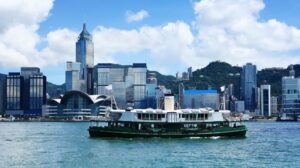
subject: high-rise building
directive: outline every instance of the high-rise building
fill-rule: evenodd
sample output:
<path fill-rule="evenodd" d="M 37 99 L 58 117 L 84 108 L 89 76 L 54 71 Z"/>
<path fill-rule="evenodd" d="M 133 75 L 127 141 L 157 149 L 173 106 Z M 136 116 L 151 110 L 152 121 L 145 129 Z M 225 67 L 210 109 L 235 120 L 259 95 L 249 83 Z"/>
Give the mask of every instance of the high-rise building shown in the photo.
<path fill-rule="evenodd" d="M 205 108 L 209 107 L 213 109 L 219 109 L 219 95 L 216 90 L 184 90 L 184 108 Z"/>
<path fill-rule="evenodd" d="M 257 73 L 256 67 L 257 66 L 250 63 L 247 63 L 247 64 L 243 66 L 243 69 L 241 73 L 240 84 L 240 98 L 245 101 L 245 109 L 250 111 L 254 112 L 256 107 L 256 100 L 255 96 L 257 84 L 256 71 Z"/>
<path fill-rule="evenodd" d="M 161 85 L 159 85 L 156 89 L 156 98 L 157 104 L 156 102 L 157 108 L 158 109 L 163 109 L 164 107 L 165 95 L 168 95 L 172 94 L 171 90 L 166 88 L 165 86 Z"/>
<path fill-rule="evenodd" d="M 256 109 L 259 109 L 260 111 L 261 107 L 261 92 L 262 94 L 261 89 L 260 87 L 257 87 L 255 91 L 257 91 L 255 93 L 255 97 Z M 260 115 L 259 113 L 258 115 Z"/>
<path fill-rule="evenodd" d="M 176 74 L 176 80 L 181 80 L 182 76 L 182 74 L 178 72 Z"/>
<path fill-rule="evenodd" d="M 289 76 L 287 77 L 283 77 L 282 80 L 282 109 L 284 114 L 289 117 L 296 117 L 300 115 L 300 78 L 294 78 L 294 76 Z"/>
<path fill-rule="evenodd" d="M 5 113 L 8 115 L 16 115 L 37 116 L 41 116 L 42 112 L 42 105 L 46 103 L 46 77 L 40 72 L 39 68 L 33 67 L 21 67 L 21 73 L 9 73 L 6 79 L 6 92 L 5 96 L 6 104 Z"/>
<path fill-rule="evenodd" d="M 67 62 L 66 75 L 65 73 L 66 81 L 66 89 L 67 91 L 76 90 L 80 91 L 81 90 L 85 90 L 85 82 L 84 80 L 80 80 L 80 63 L 76 62 Z"/>
<path fill-rule="evenodd" d="M 24 85 L 24 77 L 18 72 L 12 72 L 8 74 L 6 78 L 6 93 L 5 98 L 6 102 L 5 113 L 7 115 L 24 115 L 23 106 L 24 102 L 23 97 L 24 99 L 24 89 L 22 89 Z"/>
<path fill-rule="evenodd" d="M 261 104 L 260 102 L 261 108 L 260 107 L 261 115 L 266 117 L 271 116 L 271 86 L 266 84 L 260 86 L 260 90 L 261 94 L 260 92 L 261 100 L 260 98 Z"/>
<path fill-rule="evenodd" d="M 189 78 L 193 77 L 192 71 L 192 67 L 189 67 L 188 70 Z"/>
<path fill-rule="evenodd" d="M 83 24 L 83 29 L 78 38 L 78 39 L 76 43 L 76 62 L 67 62 L 66 77 L 66 91 L 76 90 L 84 92 L 89 94 L 93 94 L 93 77 L 94 55 L 94 46 L 92 36 L 87 30 L 85 24 Z"/>
<path fill-rule="evenodd" d="M 229 84 L 228 87 L 228 94 L 230 97 L 234 96 L 234 85 L 233 84 Z"/>
<path fill-rule="evenodd" d="M 233 101 L 233 105 L 234 103 L 232 111 L 242 113 L 246 112 L 245 111 L 244 101 L 240 101 L 236 100 L 237 101 Z"/>
<path fill-rule="evenodd" d="M 83 29 L 79 36 L 77 41 L 76 44 L 76 62 L 77 62 L 81 63 L 80 68 L 80 79 L 84 80 L 87 79 L 87 72 L 88 74 L 87 68 L 93 68 L 94 64 L 94 46 L 92 36 L 87 30 L 85 24 L 83 24 Z"/>
<path fill-rule="evenodd" d="M 278 115 L 278 98 L 276 96 L 272 96 L 271 99 L 271 114 L 274 115 Z"/>
<path fill-rule="evenodd" d="M 94 89 L 95 93 L 99 94 L 108 95 L 113 95 L 117 102 L 118 108 L 126 108 L 128 103 L 133 103 L 135 108 L 145 108 L 147 105 L 146 94 L 146 80 L 147 68 L 146 64 L 142 63 L 135 63 L 131 66 L 124 66 L 106 63 L 99 63 L 94 69 L 95 76 L 94 81 Z"/>
<path fill-rule="evenodd" d="M 185 90 L 184 85 L 183 83 L 180 83 L 178 89 L 179 89 L 178 92 L 179 107 L 180 109 L 183 108 L 184 104 L 184 88 Z"/>
<path fill-rule="evenodd" d="M 156 95 L 157 81 L 156 74 L 154 73 L 148 73 L 148 75 L 146 87 L 146 95 L 147 103 L 146 107 L 149 108 L 151 108 L 156 109 L 157 107 Z"/>
<path fill-rule="evenodd" d="M 4 74 L 0 74 L 0 115 L 3 115 L 4 113 L 5 107 L 5 103 L 4 99 L 5 101 L 4 97 L 6 92 L 6 75 Z"/>
<path fill-rule="evenodd" d="M 182 80 L 189 80 L 189 73 L 187 72 L 183 72 L 182 75 Z"/>

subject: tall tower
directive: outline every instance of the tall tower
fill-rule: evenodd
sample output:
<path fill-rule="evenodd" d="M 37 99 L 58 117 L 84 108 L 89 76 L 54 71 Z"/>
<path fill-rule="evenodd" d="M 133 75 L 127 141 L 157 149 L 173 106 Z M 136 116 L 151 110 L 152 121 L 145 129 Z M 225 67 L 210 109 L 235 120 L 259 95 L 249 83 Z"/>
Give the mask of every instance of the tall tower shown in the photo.
<path fill-rule="evenodd" d="M 87 30 L 85 24 L 83 24 L 83 29 L 78 38 L 78 39 L 76 43 L 76 62 L 77 62 L 81 63 L 80 68 L 80 79 L 82 80 L 86 80 L 88 75 L 88 70 L 89 68 L 93 68 L 94 64 L 94 46 L 92 36 Z"/>
<path fill-rule="evenodd" d="M 261 105 L 260 109 L 261 111 L 261 115 L 266 117 L 271 116 L 271 85 L 263 84 L 265 85 L 261 85 L 260 87 L 261 95 L 260 93 L 261 98 L 260 101 L 261 101 L 260 105 Z"/>
<path fill-rule="evenodd" d="M 241 75 L 241 80 L 240 85 L 241 83 L 240 90 L 240 95 L 241 99 L 245 101 L 245 109 L 251 111 L 253 113 L 256 107 L 256 103 L 255 102 L 256 98 L 255 94 L 257 85 L 256 73 L 257 73 L 256 67 L 257 66 L 250 63 L 247 63 L 247 64 L 243 66 L 243 69 Z"/>
<path fill-rule="evenodd" d="M 76 43 L 76 62 L 80 63 L 79 78 L 79 80 L 85 81 L 83 85 L 84 87 L 83 91 L 87 92 L 89 94 L 93 94 L 93 76 L 94 56 L 94 46 L 92 36 L 87 30 L 85 24 L 83 24 L 83 29 L 78 38 L 78 39 Z"/>

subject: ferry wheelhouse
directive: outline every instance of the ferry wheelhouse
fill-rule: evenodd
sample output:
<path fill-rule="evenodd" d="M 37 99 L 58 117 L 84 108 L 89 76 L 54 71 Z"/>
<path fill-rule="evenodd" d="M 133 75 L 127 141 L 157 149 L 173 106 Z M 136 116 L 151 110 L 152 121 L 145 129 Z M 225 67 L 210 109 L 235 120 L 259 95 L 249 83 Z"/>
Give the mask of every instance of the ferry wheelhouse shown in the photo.
<path fill-rule="evenodd" d="M 105 117 L 100 118 L 93 120 L 91 125 L 88 130 L 91 137 L 125 137 L 129 138 L 136 137 L 165 137 L 167 138 L 172 137 L 176 138 L 189 137 L 210 137 L 212 136 L 241 137 L 245 136 L 247 130 L 243 122 L 241 115 L 233 115 L 229 110 L 214 110 L 207 108 L 203 108 L 199 109 L 189 109 L 171 110 L 149 109 L 137 109 L 115 110 L 109 110 Z"/>

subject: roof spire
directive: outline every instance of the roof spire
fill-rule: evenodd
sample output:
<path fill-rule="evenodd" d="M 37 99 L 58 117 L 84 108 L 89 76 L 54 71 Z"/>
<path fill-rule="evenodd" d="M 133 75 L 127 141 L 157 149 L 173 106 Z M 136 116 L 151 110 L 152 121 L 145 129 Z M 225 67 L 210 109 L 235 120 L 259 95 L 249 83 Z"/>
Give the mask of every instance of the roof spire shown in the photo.
<path fill-rule="evenodd" d="M 83 23 L 83 30 L 86 30 L 86 25 L 87 24 Z"/>

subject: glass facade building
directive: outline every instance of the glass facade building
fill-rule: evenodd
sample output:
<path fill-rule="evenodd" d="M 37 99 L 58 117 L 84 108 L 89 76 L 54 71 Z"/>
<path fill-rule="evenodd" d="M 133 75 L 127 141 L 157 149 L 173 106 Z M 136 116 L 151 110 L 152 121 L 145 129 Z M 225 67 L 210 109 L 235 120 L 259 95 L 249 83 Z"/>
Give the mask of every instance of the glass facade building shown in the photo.
<path fill-rule="evenodd" d="M 219 95 L 216 90 L 184 90 L 184 108 L 193 108 L 191 109 L 200 108 L 206 108 L 208 107 L 216 110 L 219 109 Z"/>
<path fill-rule="evenodd" d="M 24 77 L 19 73 L 9 73 L 7 77 L 6 78 L 6 94 L 5 98 L 6 102 L 6 109 L 5 107 L 6 112 L 4 112 L 8 115 L 22 115 L 24 114 L 23 107 L 24 98 L 23 95 L 24 94 L 23 91 L 22 86 L 24 86 Z"/>
<path fill-rule="evenodd" d="M 80 65 L 82 64 L 75 62 L 67 62 L 66 77 L 65 75 L 66 79 L 66 89 L 67 91 L 76 90 L 86 90 L 85 83 L 85 81 L 79 79 L 80 75 Z"/>
<path fill-rule="evenodd" d="M 282 80 L 282 107 L 283 113 L 287 114 L 285 115 L 291 117 L 296 117 L 300 115 L 300 78 L 295 78 L 292 76 L 288 77 L 283 77 Z"/>
<path fill-rule="evenodd" d="M 36 116 L 40 116 L 42 113 L 42 105 L 46 103 L 46 77 L 40 72 L 39 68 L 33 67 L 21 67 L 21 73 L 9 73 L 6 78 L 6 93 L 5 98 L 6 102 L 5 115 L 15 115 Z"/>
<path fill-rule="evenodd" d="M 260 92 L 261 99 L 260 97 L 261 104 L 260 102 L 261 107 L 260 109 L 261 115 L 267 117 L 267 116 L 271 116 L 271 86 L 269 85 L 262 85 L 260 86 L 260 90 L 261 94 Z"/>
<path fill-rule="evenodd" d="M 274 96 L 272 96 L 271 99 L 271 111 L 272 115 L 276 115 L 277 117 L 278 113 L 278 97 Z"/>
<path fill-rule="evenodd" d="M 144 108 L 147 106 L 146 95 L 146 80 L 147 68 L 146 64 L 139 63 L 135 63 L 131 66 L 128 65 L 124 66 L 114 64 L 106 63 L 102 63 L 95 66 L 94 71 L 94 93 L 104 95 L 113 95 L 117 102 L 118 108 L 126 108 L 128 103 L 133 103 L 135 108 Z"/>
<path fill-rule="evenodd" d="M 248 111 L 254 112 L 256 108 L 256 94 L 257 80 L 256 75 L 257 71 L 256 69 L 256 65 L 250 64 L 252 63 L 247 63 L 247 64 L 243 66 L 243 69 L 241 73 L 240 84 L 240 98 L 245 101 L 245 110 L 250 110 Z"/>
<path fill-rule="evenodd" d="M 89 94 L 93 94 L 94 87 L 93 86 L 93 77 L 94 55 L 94 46 L 92 36 L 87 30 L 85 25 L 84 23 L 82 32 L 80 34 L 76 43 L 76 62 L 67 62 L 66 77 L 66 91 L 76 90 L 88 93 Z"/>
<path fill-rule="evenodd" d="M 6 92 L 6 76 L 5 74 L 1 74 L 0 72 L 0 115 L 3 115 L 4 114 L 5 106 L 5 101 L 4 97 Z"/>
<path fill-rule="evenodd" d="M 87 25 L 83 24 L 83 29 L 78 38 L 78 39 L 76 43 L 76 62 L 81 63 L 80 66 L 80 79 L 87 79 L 87 68 L 93 68 L 94 64 L 94 47 L 92 37 L 92 35 L 87 31 L 86 26 Z"/>

